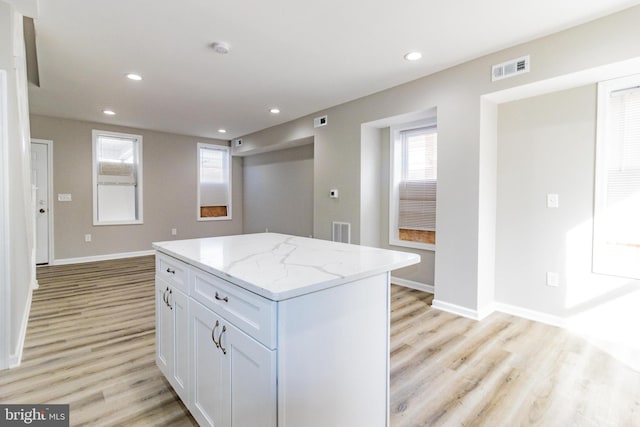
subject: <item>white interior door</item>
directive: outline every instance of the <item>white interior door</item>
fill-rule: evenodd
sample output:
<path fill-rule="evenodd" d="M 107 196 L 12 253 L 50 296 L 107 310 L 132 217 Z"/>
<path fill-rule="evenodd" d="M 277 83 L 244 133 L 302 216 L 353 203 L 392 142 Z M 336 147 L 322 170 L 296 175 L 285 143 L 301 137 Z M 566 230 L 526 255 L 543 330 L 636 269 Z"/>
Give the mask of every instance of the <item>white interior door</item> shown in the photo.
<path fill-rule="evenodd" d="M 49 186 L 49 147 L 47 143 L 31 142 L 31 163 L 32 183 L 36 188 L 35 220 L 36 230 L 36 264 L 45 264 L 49 262 L 49 217 L 50 213 L 49 204 L 49 196 L 48 192 Z"/>

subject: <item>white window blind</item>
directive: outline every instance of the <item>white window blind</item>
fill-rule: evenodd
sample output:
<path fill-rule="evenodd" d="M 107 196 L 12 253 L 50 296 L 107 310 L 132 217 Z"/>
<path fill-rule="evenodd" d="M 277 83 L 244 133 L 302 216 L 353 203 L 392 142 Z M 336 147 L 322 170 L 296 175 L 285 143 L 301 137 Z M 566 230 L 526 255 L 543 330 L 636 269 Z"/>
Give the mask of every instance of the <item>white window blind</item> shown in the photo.
<path fill-rule="evenodd" d="M 113 132 L 93 130 L 92 135 L 93 139 L 94 225 L 133 224 L 142 223 L 142 136 Z"/>
<path fill-rule="evenodd" d="M 137 159 L 136 138 L 119 137 L 107 135 L 97 135 L 97 141 L 98 185 L 136 185 L 137 178 L 136 173 Z"/>
<path fill-rule="evenodd" d="M 604 85 L 605 90 L 600 92 L 601 102 L 605 104 L 600 106 L 604 120 L 598 124 L 605 129 L 599 129 L 597 179 L 595 238 L 594 269 L 611 274 L 640 278 L 640 84 L 620 88 L 618 83 Z M 635 82 L 640 83 L 638 76 Z"/>
<path fill-rule="evenodd" d="M 220 147 L 220 149 L 210 146 L 200 145 L 200 165 L 201 206 L 225 206 L 228 204 L 229 192 L 229 170 L 228 149 Z"/>
<path fill-rule="evenodd" d="M 428 231 L 435 231 L 436 219 L 437 161 L 437 134 L 435 126 L 401 131 L 402 157 L 402 165 L 401 180 L 399 186 L 399 204 L 398 227 L 402 229 Z"/>

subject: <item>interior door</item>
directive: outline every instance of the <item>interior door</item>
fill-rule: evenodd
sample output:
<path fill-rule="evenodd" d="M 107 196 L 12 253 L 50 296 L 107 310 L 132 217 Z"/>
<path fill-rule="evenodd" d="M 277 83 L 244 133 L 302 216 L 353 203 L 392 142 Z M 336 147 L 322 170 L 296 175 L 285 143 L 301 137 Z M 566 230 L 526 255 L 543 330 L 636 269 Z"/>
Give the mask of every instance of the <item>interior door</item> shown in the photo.
<path fill-rule="evenodd" d="M 48 192 L 49 186 L 49 155 L 48 151 L 49 147 L 46 143 L 31 142 L 31 164 L 32 184 L 36 187 L 35 212 L 36 240 L 35 244 L 36 248 L 36 264 L 47 264 L 49 261 L 49 217 L 50 213 L 49 204 L 49 196 Z"/>

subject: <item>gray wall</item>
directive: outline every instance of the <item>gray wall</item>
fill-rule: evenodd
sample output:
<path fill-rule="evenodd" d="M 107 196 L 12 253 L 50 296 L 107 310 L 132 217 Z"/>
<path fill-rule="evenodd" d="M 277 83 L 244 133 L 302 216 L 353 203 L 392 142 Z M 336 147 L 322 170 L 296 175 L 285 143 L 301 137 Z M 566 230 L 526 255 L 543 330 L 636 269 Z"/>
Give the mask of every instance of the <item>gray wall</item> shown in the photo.
<path fill-rule="evenodd" d="M 607 304 L 609 298 L 627 298 L 632 294 L 640 295 L 640 282 L 591 273 L 592 235 L 592 220 L 594 205 L 594 176 L 596 129 L 596 84 L 499 105 L 498 114 L 498 164 L 496 256 L 496 301 L 503 303 L 546 313 L 564 318 L 578 316 L 594 306 Z M 546 272 L 560 273 L 560 287 L 546 287 Z M 547 193 L 557 193 L 559 197 L 559 208 L 546 208 Z M 631 322 L 634 309 L 625 311 L 630 322 L 636 325 L 639 320 Z M 613 318 L 610 313 L 598 323 L 604 324 Z"/>
<path fill-rule="evenodd" d="M 243 225 L 245 233 L 252 233 L 268 231 L 303 236 L 313 236 L 313 205 L 314 147 L 312 143 L 298 147 L 290 148 L 267 153 L 251 155 L 243 158 L 244 185 L 243 196 L 243 208 L 244 216 Z"/>
<path fill-rule="evenodd" d="M 319 112 L 288 123 L 245 136 L 242 151 L 263 150 L 300 138 L 313 137 L 315 142 L 315 169 L 314 236 L 330 240 L 332 220 L 351 221 L 354 243 L 360 243 L 362 209 L 361 134 L 362 124 L 403 114 L 437 108 L 439 134 L 438 239 L 434 276 L 436 300 L 449 306 L 480 313 L 486 310 L 493 298 L 494 282 L 496 214 L 496 124 L 495 103 L 486 96 L 530 84 L 558 79 L 569 86 L 573 80 L 565 78 L 569 74 L 640 56 L 640 44 L 628 42 L 640 38 L 640 6 L 546 37 L 501 51 L 397 87 Z M 490 79 L 491 65 L 528 54 L 532 56 L 531 73 L 492 83 Z M 312 128 L 312 117 L 328 114 L 328 125 L 317 129 Z M 339 188 L 341 196 L 340 204 L 328 198 L 329 188 Z"/>
<path fill-rule="evenodd" d="M 54 255 L 56 260 L 150 250 L 152 242 L 166 240 L 237 234 L 242 234 L 242 162 L 240 158 L 233 159 L 233 181 L 232 220 L 210 221 L 197 221 L 196 187 L 197 183 L 197 142 L 227 145 L 226 141 L 206 139 L 111 125 L 32 115 L 31 120 L 31 133 L 33 138 L 53 140 L 53 165 Z M 139 134 L 143 136 L 143 193 L 144 225 L 93 226 L 92 207 L 92 129 Z M 71 193 L 73 202 L 58 202 L 56 196 L 60 193 Z M 85 243 L 84 234 L 92 234 L 92 242 Z M 171 228 L 177 228 L 177 236 L 171 236 Z"/>

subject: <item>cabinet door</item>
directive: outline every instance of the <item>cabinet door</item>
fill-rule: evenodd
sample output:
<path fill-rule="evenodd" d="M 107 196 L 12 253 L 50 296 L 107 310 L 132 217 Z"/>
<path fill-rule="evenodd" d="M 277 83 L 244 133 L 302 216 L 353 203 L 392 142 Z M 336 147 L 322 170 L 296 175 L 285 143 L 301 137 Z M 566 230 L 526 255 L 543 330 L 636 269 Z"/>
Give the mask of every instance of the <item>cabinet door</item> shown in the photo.
<path fill-rule="evenodd" d="M 170 287 L 169 303 L 172 316 L 173 336 L 173 360 L 172 373 L 169 380 L 173 387 L 184 403 L 188 405 L 189 399 L 189 390 L 188 386 L 189 374 L 189 345 L 188 334 L 189 330 L 188 309 L 188 299 L 186 295 L 174 288 Z"/>
<path fill-rule="evenodd" d="M 225 399 L 224 395 L 229 393 L 229 389 L 223 389 L 221 379 L 225 368 L 222 352 L 215 343 L 223 330 L 222 319 L 213 312 L 194 301 L 189 299 L 189 314 L 192 337 L 192 343 L 191 398 L 191 413 L 201 426 L 225 427 L 230 425 L 229 418 L 229 408 L 224 405 Z"/>
<path fill-rule="evenodd" d="M 234 427 L 275 427 L 277 423 L 276 356 L 276 350 L 270 350 L 241 331 L 237 328 L 225 321 L 225 331 L 221 336 L 220 341 L 221 349 L 226 350 L 223 354 L 224 366 L 222 382 L 223 396 L 226 400 L 224 405 L 230 408 L 231 423 L 227 425 Z"/>
<path fill-rule="evenodd" d="M 160 279 L 156 279 L 156 363 L 167 379 L 172 375 L 173 355 L 174 348 L 173 337 L 174 330 L 173 323 L 173 315 L 166 301 L 169 291 L 170 286 Z"/>

